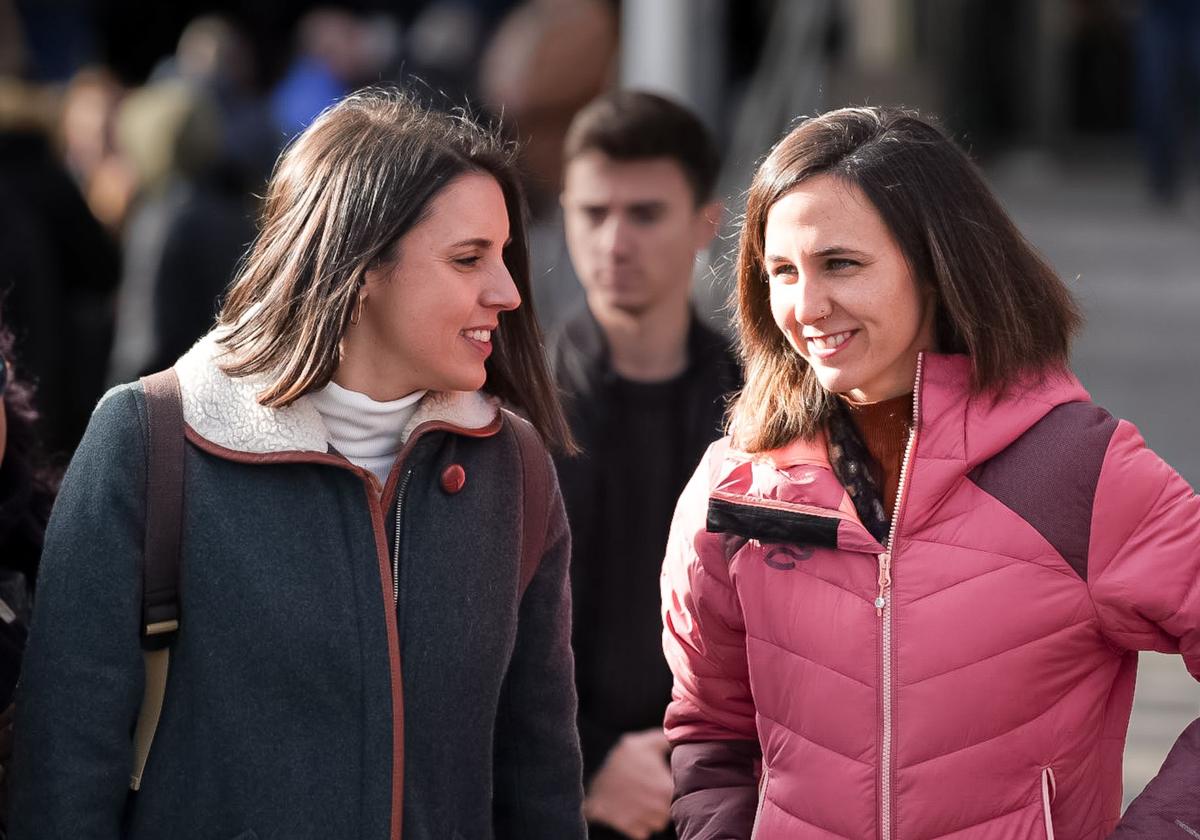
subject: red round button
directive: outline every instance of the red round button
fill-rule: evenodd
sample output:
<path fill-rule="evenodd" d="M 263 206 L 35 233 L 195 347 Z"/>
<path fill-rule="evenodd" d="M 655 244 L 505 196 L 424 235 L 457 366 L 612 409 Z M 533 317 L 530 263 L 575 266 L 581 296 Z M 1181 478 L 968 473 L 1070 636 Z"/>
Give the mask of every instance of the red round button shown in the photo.
<path fill-rule="evenodd" d="M 458 464 L 452 464 L 446 467 L 441 476 L 441 485 L 443 490 L 448 494 L 456 494 L 462 490 L 466 482 L 466 476 L 464 468 Z"/>

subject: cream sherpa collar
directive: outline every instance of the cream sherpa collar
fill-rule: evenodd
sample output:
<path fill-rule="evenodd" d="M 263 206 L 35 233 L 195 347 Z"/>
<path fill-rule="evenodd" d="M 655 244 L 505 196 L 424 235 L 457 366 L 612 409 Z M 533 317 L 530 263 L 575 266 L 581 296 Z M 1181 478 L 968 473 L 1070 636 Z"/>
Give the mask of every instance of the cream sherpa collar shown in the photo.
<path fill-rule="evenodd" d="M 231 377 L 220 368 L 225 352 L 217 342 L 217 332 L 204 337 L 176 362 L 174 368 L 179 379 L 185 422 L 203 438 L 231 450 L 255 454 L 297 451 L 327 452 L 329 435 L 322 419 L 308 397 L 302 397 L 282 410 L 258 404 L 257 397 L 267 386 L 266 376 Z M 494 422 L 499 410 L 498 400 L 481 392 L 428 392 L 401 434 L 406 441 L 414 429 L 427 422 L 438 421 L 469 430 L 481 429 Z"/>

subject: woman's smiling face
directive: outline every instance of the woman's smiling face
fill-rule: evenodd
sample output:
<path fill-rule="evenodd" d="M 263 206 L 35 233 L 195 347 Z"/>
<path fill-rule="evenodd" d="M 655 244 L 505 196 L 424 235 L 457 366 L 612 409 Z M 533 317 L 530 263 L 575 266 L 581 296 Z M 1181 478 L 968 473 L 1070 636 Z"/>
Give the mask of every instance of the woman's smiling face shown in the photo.
<path fill-rule="evenodd" d="M 932 294 L 920 289 L 900 248 L 876 210 L 858 188 L 829 174 L 807 179 L 779 199 L 768 211 L 764 239 L 765 269 L 769 278 L 773 319 L 794 349 L 809 363 L 824 389 L 858 402 L 876 402 L 907 393 L 913 388 L 918 351 L 934 348 L 934 304 Z"/>
<path fill-rule="evenodd" d="M 333 381 L 379 400 L 392 400 L 418 390 L 469 391 L 483 387 L 486 377 L 485 363 L 492 350 L 492 340 L 502 312 L 516 309 L 522 300 L 502 256 L 511 231 L 502 188 L 492 175 L 473 172 L 456 177 L 431 200 L 427 215 L 399 240 L 395 261 L 368 272 L 362 292 L 361 320 L 347 328 L 342 343 L 342 361 Z"/>

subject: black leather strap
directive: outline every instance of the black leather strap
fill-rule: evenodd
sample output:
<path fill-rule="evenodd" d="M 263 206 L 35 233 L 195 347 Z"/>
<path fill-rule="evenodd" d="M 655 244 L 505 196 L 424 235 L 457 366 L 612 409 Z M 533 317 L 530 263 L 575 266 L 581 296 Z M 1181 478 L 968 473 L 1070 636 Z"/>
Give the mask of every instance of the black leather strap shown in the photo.
<path fill-rule="evenodd" d="M 185 441 L 182 405 L 177 376 L 171 368 L 143 378 L 149 424 L 147 471 L 145 539 L 143 564 L 142 625 L 142 647 L 148 650 L 160 649 L 172 643 L 178 631 L 180 614 L 179 599 L 181 529 L 183 502 Z"/>

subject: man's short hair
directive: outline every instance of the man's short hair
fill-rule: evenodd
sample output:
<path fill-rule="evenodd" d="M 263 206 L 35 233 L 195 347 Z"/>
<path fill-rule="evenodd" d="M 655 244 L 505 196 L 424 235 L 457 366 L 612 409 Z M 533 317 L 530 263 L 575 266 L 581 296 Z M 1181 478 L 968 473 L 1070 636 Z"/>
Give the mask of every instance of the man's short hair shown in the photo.
<path fill-rule="evenodd" d="M 694 192 L 697 206 L 712 198 L 720 162 L 712 135 L 700 119 L 690 110 L 662 96 L 644 91 L 623 90 L 606 94 L 594 100 L 578 112 L 570 124 L 564 143 L 564 164 L 590 151 L 597 151 L 616 161 L 629 162 L 658 158 L 668 158 L 678 163 Z"/>

